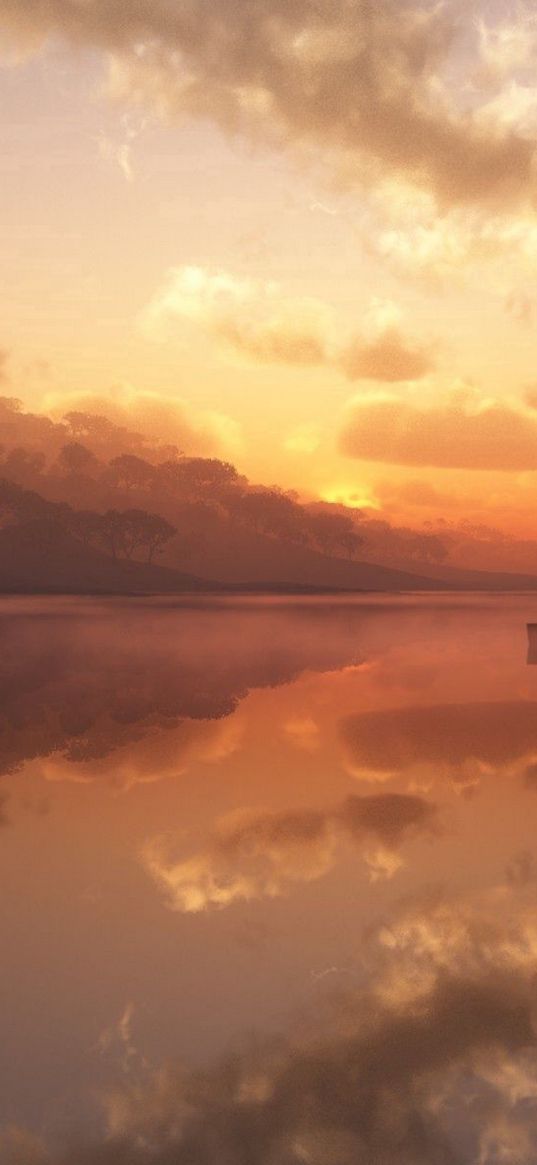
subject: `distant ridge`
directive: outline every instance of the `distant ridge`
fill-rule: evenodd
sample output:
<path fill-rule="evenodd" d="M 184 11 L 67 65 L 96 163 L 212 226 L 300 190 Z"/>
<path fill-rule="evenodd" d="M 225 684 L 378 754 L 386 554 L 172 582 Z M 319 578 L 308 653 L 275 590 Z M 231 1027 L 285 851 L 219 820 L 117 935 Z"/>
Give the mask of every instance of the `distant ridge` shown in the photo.
<path fill-rule="evenodd" d="M 447 577 L 432 578 L 368 563 L 348 563 L 350 579 L 339 584 L 306 582 L 301 579 L 220 581 L 178 571 L 169 567 L 135 561 L 115 560 L 93 548 L 83 546 L 65 530 L 56 541 L 53 551 L 48 553 L 41 545 L 28 541 L 23 528 L 15 526 L 0 531 L 0 594 L 85 594 L 144 595 L 199 593 L 216 594 L 237 594 L 241 593 L 314 595 L 369 592 L 392 593 L 403 591 L 478 590 L 537 590 L 537 576 L 490 574 L 483 572 L 446 571 Z"/>

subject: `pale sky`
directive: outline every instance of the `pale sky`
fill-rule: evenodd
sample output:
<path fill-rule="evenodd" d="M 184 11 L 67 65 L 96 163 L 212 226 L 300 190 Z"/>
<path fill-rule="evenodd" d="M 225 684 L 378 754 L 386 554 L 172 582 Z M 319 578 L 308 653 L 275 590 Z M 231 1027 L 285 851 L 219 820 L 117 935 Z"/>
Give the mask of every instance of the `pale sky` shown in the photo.
<path fill-rule="evenodd" d="M 123 0 L 0 0 L 0 224 L 2 252 L 0 348 L 8 353 L 2 391 L 52 415 L 89 402 L 131 422 L 152 413 L 157 431 L 189 452 L 213 452 L 233 461 L 253 479 L 352 504 L 373 503 L 381 513 L 419 525 L 440 516 L 533 531 L 537 464 L 537 370 L 535 356 L 537 244 L 537 15 L 533 4 L 415 4 L 386 0 Z"/>

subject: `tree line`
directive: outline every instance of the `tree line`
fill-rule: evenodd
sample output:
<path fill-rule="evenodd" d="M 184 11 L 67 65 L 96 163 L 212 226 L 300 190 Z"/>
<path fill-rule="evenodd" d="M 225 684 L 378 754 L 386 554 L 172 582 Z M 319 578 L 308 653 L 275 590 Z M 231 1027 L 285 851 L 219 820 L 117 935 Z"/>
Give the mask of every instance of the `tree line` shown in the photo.
<path fill-rule="evenodd" d="M 111 509 L 102 514 L 91 510 L 76 510 L 66 503 L 49 502 L 33 491 L 25 490 L 5 479 L 0 479 L 0 527 L 5 529 L 16 525 L 29 540 L 53 551 L 66 535 L 74 538 L 84 546 L 103 551 L 115 560 L 128 560 L 141 558 L 151 565 L 156 554 L 162 552 L 169 541 L 177 532 L 176 527 L 159 515 L 137 508 L 121 510 Z"/>
<path fill-rule="evenodd" d="M 371 556 L 380 561 L 439 563 L 449 557 L 449 535 L 441 538 L 437 532 L 396 527 L 385 520 L 321 502 L 305 502 L 291 491 L 254 485 L 229 462 L 215 457 L 186 456 L 173 446 L 152 446 L 139 434 L 129 432 L 104 417 L 79 411 L 68 412 L 61 422 L 21 411 L 20 402 L 0 397 L 0 472 L 7 478 L 56 502 L 66 501 L 79 514 L 76 536 L 87 545 L 95 545 L 113 556 L 128 558 L 142 554 L 150 560 L 168 545 L 174 535 L 149 531 L 151 523 L 143 515 L 158 516 L 181 534 L 173 553 L 181 562 L 193 546 L 208 545 L 215 536 L 231 545 L 239 530 L 314 550 L 328 557 L 358 558 Z"/>

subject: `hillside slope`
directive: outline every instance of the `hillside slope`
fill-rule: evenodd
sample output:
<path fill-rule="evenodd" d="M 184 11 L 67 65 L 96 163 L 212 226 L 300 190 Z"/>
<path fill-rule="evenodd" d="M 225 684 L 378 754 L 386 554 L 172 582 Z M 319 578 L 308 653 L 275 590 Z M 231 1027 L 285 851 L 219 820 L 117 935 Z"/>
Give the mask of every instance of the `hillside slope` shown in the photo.
<path fill-rule="evenodd" d="M 53 542 L 29 536 L 26 527 L 14 526 L 0 530 L 0 593 L 30 593 L 145 594 L 225 591 L 229 593 L 247 589 L 274 591 L 310 591 L 318 589 L 377 590 L 381 591 L 441 589 L 441 582 L 373 565 L 319 559 L 309 574 L 292 562 L 282 567 L 278 578 L 273 570 L 268 578 L 263 575 L 263 562 L 253 572 L 251 559 L 244 562 L 245 575 L 235 580 L 203 578 L 193 572 L 179 571 L 168 566 L 152 565 L 136 561 L 115 560 L 90 547 L 85 547 L 65 530 L 55 530 Z"/>
<path fill-rule="evenodd" d="M 235 526 L 225 531 L 213 530 L 210 539 L 200 539 L 186 554 L 179 538 L 171 542 L 164 559 L 167 565 L 175 569 L 184 564 L 193 575 L 230 584 L 266 584 L 267 589 L 291 583 L 322 589 L 389 591 L 408 590 L 537 590 L 537 575 L 520 575 L 498 572 L 467 571 L 449 566 L 434 566 L 428 563 L 415 564 L 415 570 L 365 561 L 352 561 L 339 557 L 327 556 L 309 547 L 285 542 Z"/>
<path fill-rule="evenodd" d="M 65 533 L 48 547 L 37 540 L 31 542 L 22 527 L 12 527 L 0 531 L 0 593 L 142 594 L 147 593 L 175 593 L 204 590 L 211 586 L 192 576 L 163 567 L 131 561 L 118 561 L 87 547 Z"/>

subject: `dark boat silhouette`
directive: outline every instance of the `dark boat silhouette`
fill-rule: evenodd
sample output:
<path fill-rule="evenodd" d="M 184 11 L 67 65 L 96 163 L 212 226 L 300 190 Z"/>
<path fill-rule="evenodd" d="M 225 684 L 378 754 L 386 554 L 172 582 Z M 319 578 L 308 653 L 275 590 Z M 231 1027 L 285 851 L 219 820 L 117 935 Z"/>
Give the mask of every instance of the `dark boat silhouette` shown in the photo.
<path fill-rule="evenodd" d="M 527 623 L 528 643 L 527 663 L 530 665 L 537 665 L 537 623 Z"/>

